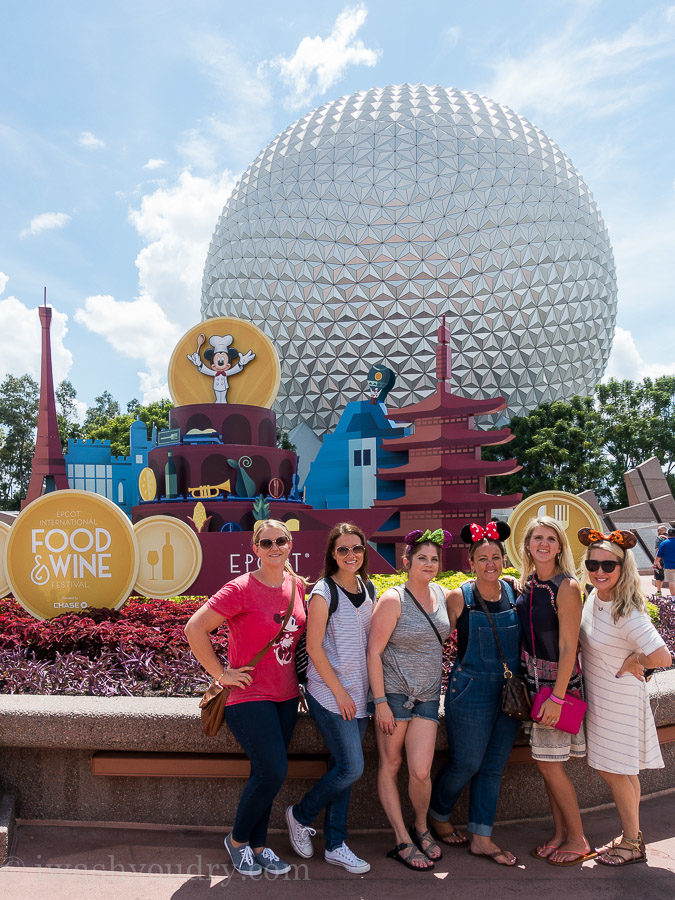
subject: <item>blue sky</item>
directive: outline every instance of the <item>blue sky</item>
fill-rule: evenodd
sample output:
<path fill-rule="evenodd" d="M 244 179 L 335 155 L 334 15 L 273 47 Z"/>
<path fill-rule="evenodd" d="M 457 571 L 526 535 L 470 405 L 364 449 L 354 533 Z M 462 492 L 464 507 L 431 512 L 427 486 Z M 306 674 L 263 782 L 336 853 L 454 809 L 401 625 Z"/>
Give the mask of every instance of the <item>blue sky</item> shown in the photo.
<path fill-rule="evenodd" d="M 201 274 L 212 231 L 235 180 L 266 144 L 304 112 L 346 93 L 390 83 L 434 83 L 478 92 L 510 106 L 544 130 L 569 156 L 593 192 L 608 227 L 615 254 L 619 291 L 618 328 L 608 374 L 636 378 L 675 372 L 675 308 L 671 283 L 675 240 L 674 108 L 675 104 L 675 4 L 609 0 L 458 3 L 445 0 L 338 2 L 242 3 L 225 0 L 120 0 L 56 3 L 45 0 L 0 3 L 0 373 L 39 375 L 39 325 L 36 311 L 45 284 L 55 315 L 52 331 L 55 379 L 71 378 L 84 405 L 107 389 L 124 405 L 132 397 L 147 401 L 167 395 L 166 366 L 176 340 L 199 319 Z"/>

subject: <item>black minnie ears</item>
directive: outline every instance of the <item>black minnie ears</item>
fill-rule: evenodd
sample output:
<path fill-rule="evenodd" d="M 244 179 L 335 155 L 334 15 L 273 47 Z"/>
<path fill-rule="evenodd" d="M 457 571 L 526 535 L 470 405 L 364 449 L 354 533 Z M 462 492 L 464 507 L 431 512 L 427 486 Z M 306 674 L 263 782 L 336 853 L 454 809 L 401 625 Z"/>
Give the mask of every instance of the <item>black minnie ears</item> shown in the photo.
<path fill-rule="evenodd" d="M 505 540 L 510 536 L 511 532 L 510 526 L 506 523 L 494 520 L 489 522 L 484 526 L 477 523 L 470 523 L 464 526 L 460 532 L 460 536 L 463 542 L 469 544 L 478 542 L 484 539 L 501 542 Z"/>
<path fill-rule="evenodd" d="M 579 530 L 578 535 L 578 539 L 584 546 L 592 546 L 597 543 L 604 542 L 614 543 L 625 550 L 633 548 L 637 543 L 637 538 L 631 531 L 617 530 L 613 531 L 607 535 L 595 529 L 586 527 Z"/>

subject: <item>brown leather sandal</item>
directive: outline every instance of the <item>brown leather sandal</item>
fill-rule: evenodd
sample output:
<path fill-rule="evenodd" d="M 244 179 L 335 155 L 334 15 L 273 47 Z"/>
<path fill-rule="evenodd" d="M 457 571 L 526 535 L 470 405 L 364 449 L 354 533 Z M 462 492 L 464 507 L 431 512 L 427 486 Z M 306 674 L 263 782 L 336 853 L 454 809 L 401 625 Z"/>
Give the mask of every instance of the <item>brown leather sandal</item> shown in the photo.
<path fill-rule="evenodd" d="M 597 859 L 598 863 L 605 865 L 618 867 L 647 861 L 647 856 L 644 841 L 640 831 L 637 839 L 633 840 L 622 837 L 613 841 L 608 849 L 598 855 Z M 628 858 L 622 855 L 621 851 L 629 852 L 632 855 Z"/>

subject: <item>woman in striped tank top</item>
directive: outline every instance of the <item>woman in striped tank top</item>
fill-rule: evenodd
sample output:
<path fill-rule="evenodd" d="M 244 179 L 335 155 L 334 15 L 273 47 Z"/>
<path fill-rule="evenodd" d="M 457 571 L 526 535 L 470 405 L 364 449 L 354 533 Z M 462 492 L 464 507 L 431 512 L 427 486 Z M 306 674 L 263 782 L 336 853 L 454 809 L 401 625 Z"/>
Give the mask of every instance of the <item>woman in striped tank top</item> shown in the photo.
<path fill-rule="evenodd" d="M 646 850 L 639 822 L 640 785 L 638 774 L 642 768 L 660 768 L 664 767 L 645 680 L 645 668 L 670 666 L 672 660 L 663 640 L 651 623 L 631 548 L 637 541 L 631 532 L 615 531 L 608 535 L 585 527 L 579 533 L 579 541 L 588 547 L 582 564 L 594 589 L 584 603 L 580 635 L 584 676 L 588 705 L 586 724 L 588 762 L 609 786 L 620 817 L 623 833 L 601 849 L 597 861 L 602 864 L 616 866 L 646 861 Z"/>
<path fill-rule="evenodd" d="M 286 817 L 291 845 L 299 856 L 309 859 L 314 853 L 311 837 L 317 833 L 310 825 L 324 809 L 325 861 L 355 874 L 369 872 L 370 864 L 355 855 L 348 845 L 346 824 L 351 785 L 360 778 L 364 766 L 362 742 L 368 723 L 367 701 L 368 685 L 366 654 L 375 589 L 367 574 L 368 554 L 365 536 L 361 529 L 350 523 L 340 523 L 329 532 L 323 574 L 313 588 L 309 600 L 306 643 L 309 660 L 307 675 L 307 700 L 310 714 L 316 722 L 330 752 L 330 769 L 305 795 L 298 803 L 287 808 Z"/>

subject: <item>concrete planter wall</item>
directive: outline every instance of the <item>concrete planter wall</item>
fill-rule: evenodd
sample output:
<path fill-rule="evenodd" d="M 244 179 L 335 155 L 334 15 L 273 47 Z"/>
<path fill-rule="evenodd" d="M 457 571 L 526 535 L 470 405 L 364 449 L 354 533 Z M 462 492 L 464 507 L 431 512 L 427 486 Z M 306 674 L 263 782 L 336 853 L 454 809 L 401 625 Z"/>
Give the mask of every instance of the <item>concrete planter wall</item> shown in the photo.
<path fill-rule="evenodd" d="M 202 736 L 195 699 L 106 698 L 16 695 L 0 695 L 0 770 L 3 790 L 17 792 L 16 814 L 22 819 L 150 823 L 195 826 L 231 826 L 244 777 L 182 777 L 178 772 L 195 770 L 195 754 L 230 760 L 242 751 L 226 728 L 213 740 Z M 500 820 L 547 814 L 548 806 L 544 787 L 521 737 L 505 773 L 498 814 Z M 644 794 L 672 787 L 675 781 L 675 670 L 657 674 L 650 687 L 666 768 L 641 773 Z M 289 752 L 296 759 L 294 776 L 288 779 L 274 807 L 272 827 L 283 827 L 283 810 L 313 782 L 300 776 L 314 754 L 325 755 L 324 744 L 313 722 L 303 714 L 298 722 Z M 386 820 L 376 796 L 377 754 L 372 726 L 365 739 L 366 771 L 353 790 L 350 823 L 353 828 L 386 827 Z M 175 773 L 158 777 L 95 775 L 92 770 L 93 754 L 116 751 L 124 762 L 130 753 L 140 754 L 138 760 L 156 770 Z M 583 808 L 610 800 L 603 781 L 580 760 L 569 765 Z M 445 730 L 439 727 L 436 766 L 443 763 L 446 753 Z M 464 797 L 455 818 L 458 823 L 467 820 Z"/>

